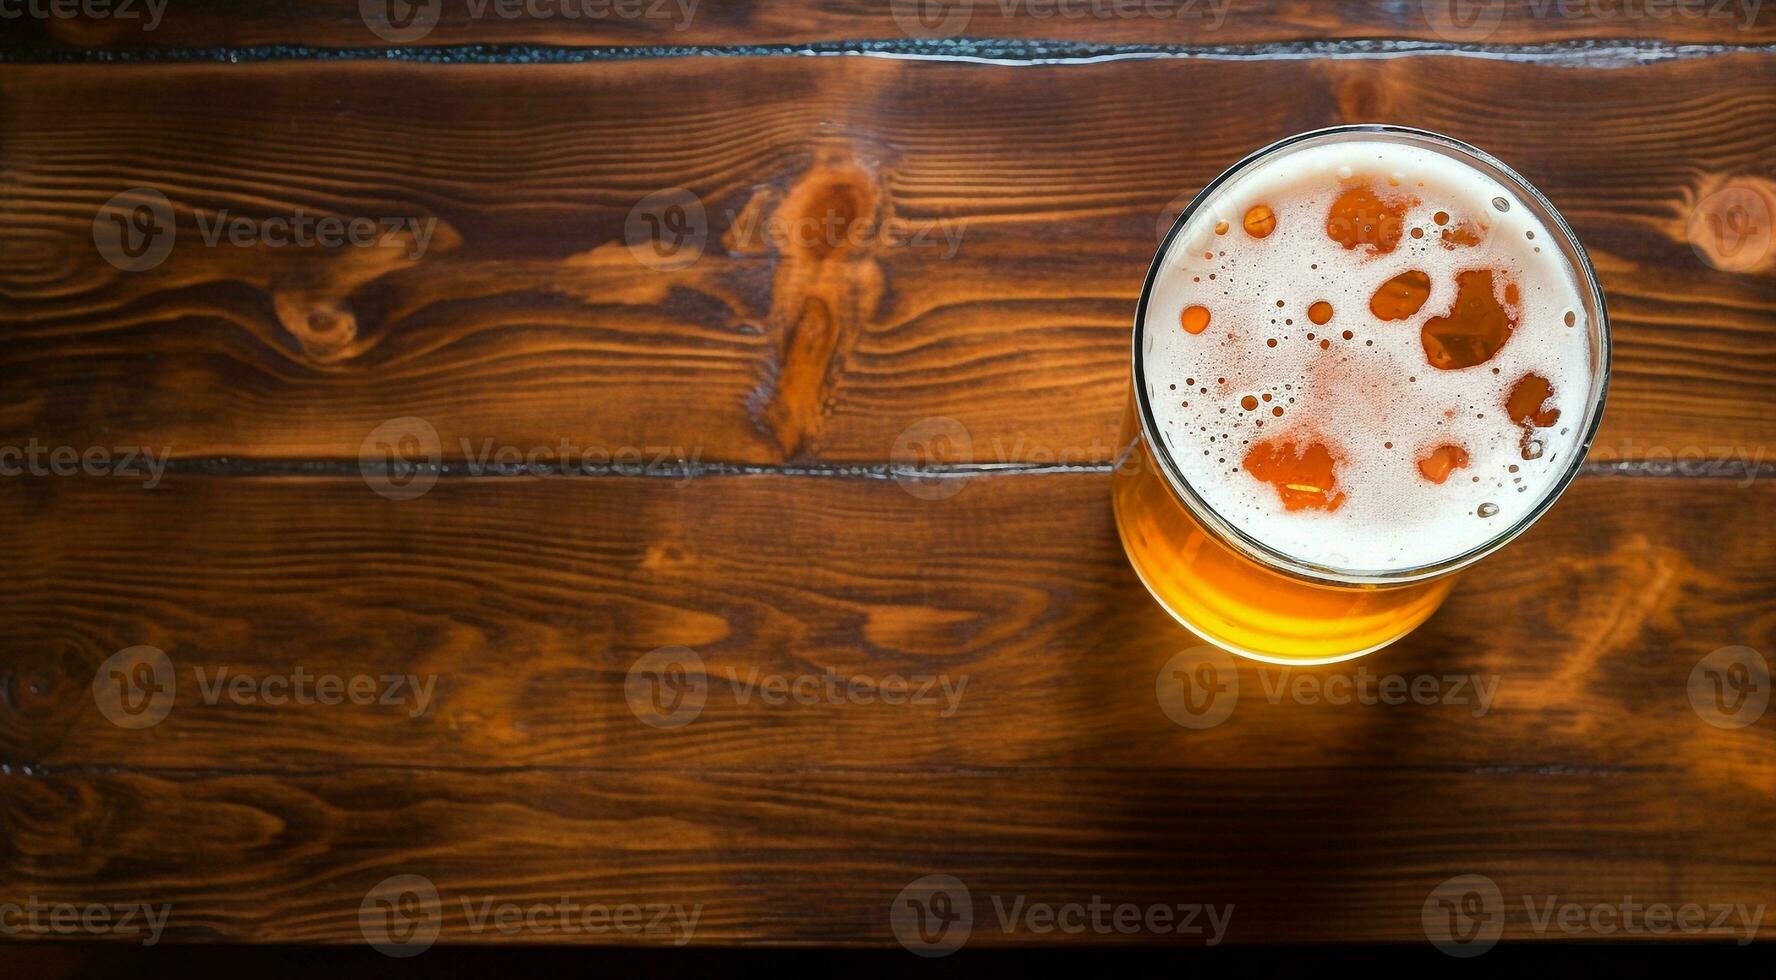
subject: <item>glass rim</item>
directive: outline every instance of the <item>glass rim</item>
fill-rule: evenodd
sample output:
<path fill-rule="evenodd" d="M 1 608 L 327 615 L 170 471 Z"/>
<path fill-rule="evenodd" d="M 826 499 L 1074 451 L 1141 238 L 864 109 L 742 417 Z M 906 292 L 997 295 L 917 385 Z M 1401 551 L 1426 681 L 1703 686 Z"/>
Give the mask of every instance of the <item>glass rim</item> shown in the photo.
<path fill-rule="evenodd" d="M 1605 297 L 1588 253 L 1562 214 L 1533 184 L 1499 159 L 1467 143 L 1433 131 L 1387 124 L 1350 124 L 1301 132 L 1251 152 L 1205 185 L 1177 217 L 1159 245 L 1143 283 L 1135 315 L 1132 348 L 1132 373 L 1141 432 L 1150 456 L 1173 492 L 1198 522 L 1214 532 L 1218 539 L 1263 567 L 1322 585 L 1345 586 L 1404 584 L 1441 577 L 1471 565 L 1514 540 L 1532 526 L 1561 497 L 1579 473 L 1600 426 L 1608 389 L 1611 355 L 1610 327 Z M 1583 431 L 1566 468 L 1524 516 L 1478 546 L 1433 563 L 1397 569 L 1347 569 L 1298 559 L 1266 544 L 1215 511 L 1183 477 L 1164 440 L 1160 438 L 1146 383 L 1142 344 L 1152 292 L 1176 238 L 1216 191 L 1257 163 L 1277 153 L 1311 140 L 1365 136 L 1393 137 L 1398 143 L 1415 141 L 1458 158 L 1506 184 L 1534 208 L 1564 246 L 1563 251 L 1578 276 L 1594 345 L 1595 362 Z"/>

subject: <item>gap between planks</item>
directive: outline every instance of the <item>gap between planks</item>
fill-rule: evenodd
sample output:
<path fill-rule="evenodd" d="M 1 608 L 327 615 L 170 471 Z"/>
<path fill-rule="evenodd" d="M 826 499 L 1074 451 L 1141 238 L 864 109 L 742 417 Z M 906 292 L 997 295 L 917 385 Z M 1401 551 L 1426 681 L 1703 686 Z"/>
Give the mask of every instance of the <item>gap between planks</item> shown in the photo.
<path fill-rule="evenodd" d="M 1357 39 L 1226 45 L 1153 45 L 959 38 L 926 40 L 868 40 L 750 45 L 575 46 L 540 44 L 482 44 L 399 47 L 330 47 L 296 44 L 201 47 L 130 47 L 85 49 L 42 44 L 0 45 L 0 64 L 234 64 L 292 61 L 331 62 L 385 62 L 448 65 L 568 64 L 698 57 L 865 56 L 987 64 L 1011 67 L 1102 63 L 1117 60 L 1185 59 L 1250 61 L 1445 56 L 1528 62 L 1583 68 L 1623 68 L 1658 62 L 1747 54 L 1776 55 L 1776 45 L 1684 44 L 1655 40 L 1623 41 L 1585 40 L 1513 45 L 1462 44 L 1400 39 Z"/>
<path fill-rule="evenodd" d="M 886 463 L 864 464 L 751 464 L 675 461 L 667 463 L 631 466 L 599 465 L 558 472 L 533 472 L 523 463 L 474 465 L 467 463 L 416 464 L 400 472 L 460 479 L 518 478 L 587 479 L 622 477 L 681 481 L 725 477 L 782 477 L 878 480 L 942 480 L 1070 474 L 1111 474 L 1116 463 L 987 463 L 921 468 Z M 355 460 L 294 460 L 206 457 L 168 460 L 164 468 L 167 475 L 234 477 L 355 477 L 368 474 L 389 475 L 387 466 L 366 466 Z M 1580 476 L 1732 480 L 1747 485 L 1758 479 L 1776 477 L 1776 463 L 1739 459 L 1699 460 L 1591 460 L 1581 465 Z"/>

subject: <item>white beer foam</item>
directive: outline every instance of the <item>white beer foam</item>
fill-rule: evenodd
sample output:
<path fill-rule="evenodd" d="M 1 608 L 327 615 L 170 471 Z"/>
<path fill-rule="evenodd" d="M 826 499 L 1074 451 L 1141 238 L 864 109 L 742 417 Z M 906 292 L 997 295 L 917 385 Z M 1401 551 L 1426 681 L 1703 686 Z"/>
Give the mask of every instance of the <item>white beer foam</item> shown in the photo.
<path fill-rule="evenodd" d="M 1481 546 L 1537 507 L 1567 469 L 1585 428 L 1593 368 L 1586 313 L 1577 276 L 1551 232 L 1512 190 L 1461 162 L 1426 148 L 1376 141 L 1353 141 L 1298 149 L 1261 163 L 1219 188 L 1174 239 L 1152 291 L 1143 329 L 1145 375 L 1157 428 L 1184 478 L 1214 511 L 1272 549 L 1300 560 L 1352 573 L 1431 566 Z M 1462 270 L 1493 269 L 1497 295 L 1508 279 L 1520 288 L 1518 327 L 1494 358 L 1471 368 L 1443 371 L 1427 362 L 1420 331 L 1426 320 L 1450 312 Z M 1246 452 L 1264 440 L 1324 443 L 1342 457 L 1333 472 L 1344 501 L 1337 510 L 1286 510 L 1276 489 L 1241 468 Z M 1326 233 L 1330 205 L 1352 180 L 1370 180 L 1379 196 L 1406 192 L 1420 201 L 1406 212 L 1400 244 L 1381 256 L 1365 245 L 1349 251 Z M 1534 431 L 1543 448 L 1538 459 L 1522 458 L 1523 427 L 1509 419 L 1505 403 L 1511 387 L 1529 372 L 1551 381 L 1558 423 Z M 1381 321 L 1369 309 L 1378 286 L 1414 268 L 1430 275 L 1430 298 L 1407 320 Z M 1471 460 L 1439 486 L 1420 475 L 1418 459 L 1445 443 L 1464 447 Z M 1486 225 L 1480 246 L 1444 248 L 1433 216 L 1447 211 L 1451 228 L 1468 221 Z M 1275 210 L 1276 231 L 1256 240 L 1241 227 L 1248 208 L 1260 203 Z M 1180 328 L 1181 311 L 1192 304 L 1208 308 L 1212 321 L 1201 335 Z M 1323 299 L 1334 306 L 1333 320 L 1321 327 L 1309 321 L 1308 306 Z M 1272 395 L 1256 412 L 1241 409 L 1242 397 Z"/>

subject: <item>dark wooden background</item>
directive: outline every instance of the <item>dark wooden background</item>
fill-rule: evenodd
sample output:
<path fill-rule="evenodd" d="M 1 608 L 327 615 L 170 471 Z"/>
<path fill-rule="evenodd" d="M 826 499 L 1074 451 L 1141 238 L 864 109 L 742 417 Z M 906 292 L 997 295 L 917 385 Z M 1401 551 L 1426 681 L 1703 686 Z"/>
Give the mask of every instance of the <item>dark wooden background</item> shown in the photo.
<path fill-rule="evenodd" d="M 1506 937 L 1539 939 L 1517 895 L 1581 902 L 1776 902 L 1776 716 L 1734 731 L 1705 724 L 1688 698 L 1692 667 L 1723 645 L 1776 653 L 1776 279 L 1769 256 L 1748 268 L 1691 232 L 1724 187 L 1776 200 L 1776 16 L 1565 16 L 1512 0 L 1487 38 L 1440 36 L 1417 3 L 1234 2 L 1224 18 L 1042 18 L 982 1 L 961 37 L 909 40 L 885 2 L 704 2 L 684 32 L 654 20 L 469 19 L 457 2 L 416 46 L 387 46 L 348 3 L 178 4 L 152 32 L 114 20 L 14 21 L 0 50 L 0 444 L 170 447 L 165 481 L 24 476 L 0 479 L 0 900 L 171 903 L 167 939 L 360 943 L 359 903 L 382 878 L 421 873 L 443 893 L 443 939 L 479 943 L 455 900 L 701 903 L 697 943 L 892 944 L 888 905 L 915 877 L 955 874 L 976 896 L 974 944 L 1201 942 L 1190 937 L 1000 933 L 988 899 L 1234 904 L 1228 942 L 1425 941 L 1420 909 L 1433 886 L 1457 873 L 1487 874 L 1511 900 Z M 1365 120 L 1422 126 L 1477 143 L 1515 165 L 1560 207 L 1591 251 L 1611 302 L 1617 367 L 1595 460 L 1541 526 L 1469 574 L 1426 628 L 1360 665 L 1370 673 L 1496 678 L 1493 707 L 1269 703 L 1278 674 L 1241 667 L 1239 708 L 1206 731 L 1173 725 L 1155 702 L 1155 673 L 1191 641 L 1141 590 L 1116 542 L 1108 491 L 1134 302 L 1163 217 L 1241 154 L 1298 130 Z M 674 643 L 697 650 L 712 674 L 939 674 L 968 680 L 960 707 L 741 703 L 723 692 L 682 729 L 643 726 L 624 701 L 636 658 Z M 260 218 L 294 213 L 437 218 L 429 251 L 203 246 L 197 224 L 220 211 Z M 433 707 L 204 704 L 189 672 L 284 673 L 437 675 Z M 477 445 L 674 448 L 698 465 L 650 475 L 472 475 L 459 447 Z M 178 706 L 151 730 L 117 728 L 95 706 L 93 674 L 111 653 L 142 643 L 164 648 L 180 669 Z M 121 273 L 93 247 L 93 216 L 108 198 L 141 186 L 174 201 L 180 240 L 157 269 Z M 644 196 L 678 186 L 696 194 L 710 217 L 704 257 L 679 271 L 642 268 L 624 244 L 625 220 Z M 417 500 L 384 500 L 359 473 L 360 443 L 385 420 L 426 418 L 443 443 L 443 476 Z M 933 416 L 956 420 L 973 441 L 937 494 L 893 480 L 902 432 Z M 736 226 L 835 215 L 872 235 L 840 248 L 758 240 Z M 959 228 L 958 249 L 895 247 L 882 229 Z"/>

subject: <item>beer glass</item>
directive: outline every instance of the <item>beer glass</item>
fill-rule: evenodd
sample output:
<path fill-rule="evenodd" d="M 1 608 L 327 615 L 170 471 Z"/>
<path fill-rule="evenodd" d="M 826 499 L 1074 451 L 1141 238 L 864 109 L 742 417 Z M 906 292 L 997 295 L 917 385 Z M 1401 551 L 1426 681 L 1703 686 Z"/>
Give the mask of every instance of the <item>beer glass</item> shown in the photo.
<path fill-rule="evenodd" d="M 1454 587 L 1459 572 L 1512 541 L 1535 523 L 1576 475 L 1601 419 L 1609 372 L 1610 342 L 1604 298 L 1585 250 L 1552 204 L 1527 181 L 1497 159 L 1462 142 L 1431 132 L 1387 125 L 1351 125 L 1299 134 L 1255 152 L 1210 183 L 1176 219 L 1153 260 L 1137 306 L 1132 353 L 1132 391 L 1119 444 L 1125 446 L 1112 481 L 1118 530 L 1131 563 L 1152 596 L 1186 628 L 1223 649 L 1258 660 L 1287 665 L 1326 664 L 1365 655 L 1404 637 L 1434 613 Z M 1255 533 L 1251 521 L 1210 504 L 1204 483 L 1247 479 L 1227 466 L 1218 476 L 1186 478 L 1178 455 L 1215 452 L 1178 435 L 1162 439 L 1155 401 L 1177 395 L 1181 380 L 1149 377 L 1153 349 L 1149 331 L 1179 329 L 1170 311 L 1150 310 L 1160 278 L 1178 275 L 1181 262 L 1214 257 L 1213 251 L 1175 257 L 1179 236 L 1229 187 L 1257 168 L 1286 162 L 1290 155 L 1353 141 L 1437 156 L 1475 171 L 1508 190 L 1550 234 L 1533 245 L 1535 256 L 1546 255 L 1569 266 L 1584 322 L 1571 341 L 1590 358 L 1589 388 L 1582 399 L 1582 417 L 1564 420 L 1578 434 L 1562 460 L 1552 460 L 1534 489 L 1540 498 L 1510 522 L 1469 533 L 1491 536 L 1463 543 L 1450 553 L 1396 567 L 1350 567 L 1319 554 L 1292 553 Z M 1203 331 L 1204 312 L 1195 323 L 1184 313 L 1184 332 Z M 1249 234 L 1266 234 L 1267 211 Z M 1216 221 L 1214 235 L 1226 235 L 1228 221 Z M 1236 214 L 1232 234 L 1241 234 Z M 1567 327 L 1579 319 L 1568 312 Z M 1230 243 L 1223 255 L 1239 251 Z"/>

